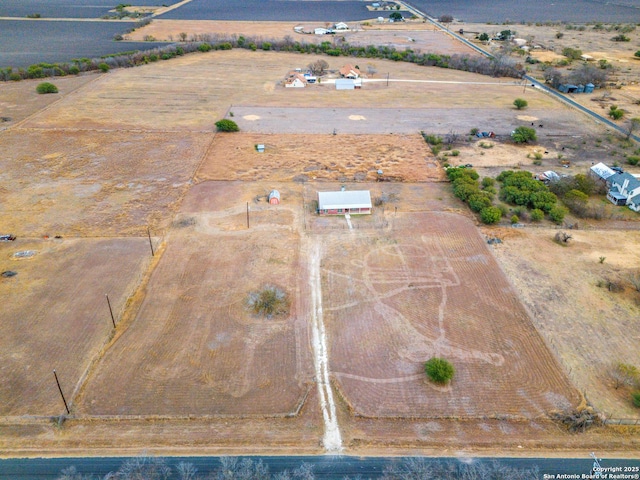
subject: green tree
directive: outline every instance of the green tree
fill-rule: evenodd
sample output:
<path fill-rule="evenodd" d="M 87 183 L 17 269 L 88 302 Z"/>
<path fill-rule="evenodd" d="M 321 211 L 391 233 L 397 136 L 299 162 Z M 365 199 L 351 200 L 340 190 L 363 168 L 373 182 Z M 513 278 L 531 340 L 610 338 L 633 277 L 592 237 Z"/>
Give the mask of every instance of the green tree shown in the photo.
<path fill-rule="evenodd" d="M 489 40 L 489 35 L 486 33 L 481 33 L 478 38 L 481 41 L 485 42 Z M 639 53 L 640 53 L 640 51 L 638 52 Z"/>
<path fill-rule="evenodd" d="M 37 93 L 42 94 L 58 93 L 58 88 L 53 84 L 48 82 L 44 82 L 39 84 L 38 84 L 36 88 Z"/>
<path fill-rule="evenodd" d="M 392 12 L 389 17 L 389 18 L 395 22 L 397 21 L 401 21 L 403 18 L 402 14 L 398 12 Z"/>
<path fill-rule="evenodd" d="M 455 369 L 451 363 L 444 359 L 436 357 L 433 357 L 425 363 L 424 368 L 425 372 L 429 379 L 435 383 L 442 384 L 448 383 L 453 377 L 455 373 Z"/>
<path fill-rule="evenodd" d="M 235 132 L 239 131 L 239 127 L 238 126 L 234 121 L 227 119 L 222 119 L 215 123 L 216 126 L 218 131 L 223 132 Z"/>
<path fill-rule="evenodd" d="M 637 392 L 633 392 L 631 396 L 632 400 L 632 404 L 633 403 L 635 407 L 640 408 L 640 391 L 635 391 Z"/>
<path fill-rule="evenodd" d="M 639 50 L 635 52 L 634 56 L 638 58 L 640 58 L 640 50 Z"/>
<path fill-rule="evenodd" d="M 104 62 L 103 62 L 98 65 L 98 69 L 100 69 L 103 73 L 107 73 L 108 72 L 110 68 L 108 64 Z"/>
<path fill-rule="evenodd" d="M 502 216 L 502 212 L 500 208 L 491 206 L 484 209 L 480 212 L 481 221 L 486 224 L 494 224 L 500 221 Z"/>
<path fill-rule="evenodd" d="M 511 136 L 515 143 L 527 143 L 531 141 L 536 141 L 537 137 L 535 129 L 530 127 L 520 126 L 515 129 L 512 133 Z"/>
<path fill-rule="evenodd" d="M 525 108 L 528 106 L 528 102 L 524 99 L 520 98 L 516 98 L 513 103 L 517 110 L 520 110 Z"/>

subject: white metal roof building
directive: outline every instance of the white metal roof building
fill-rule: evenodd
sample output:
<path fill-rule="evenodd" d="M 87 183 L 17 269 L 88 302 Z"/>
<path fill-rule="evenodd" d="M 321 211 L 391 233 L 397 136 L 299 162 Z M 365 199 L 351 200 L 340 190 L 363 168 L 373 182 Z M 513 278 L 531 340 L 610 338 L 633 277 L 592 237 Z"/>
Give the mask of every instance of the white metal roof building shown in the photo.
<path fill-rule="evenodd" d="M 350 191 L 342 190 L 344 191 L 318 192 L 318 213 L 321 215 L 342 215 L 349 213 L 370 214 L 372 206 L 370 191 L 366 190 L 356 191 Z"/>

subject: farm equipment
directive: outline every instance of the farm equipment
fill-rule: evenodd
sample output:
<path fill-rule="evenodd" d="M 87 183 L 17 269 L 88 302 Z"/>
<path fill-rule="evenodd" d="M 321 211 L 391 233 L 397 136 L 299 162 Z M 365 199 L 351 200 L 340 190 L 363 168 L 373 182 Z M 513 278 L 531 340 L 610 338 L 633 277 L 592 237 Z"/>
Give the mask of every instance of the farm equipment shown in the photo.
<path fill-rule="evenodd" d="M 0 235 L 0 241 L 6 242 L 11 241 L 15 241 L 16 239 L 16 237 L 10 234 L 6 234 L 4 235 Z"/>

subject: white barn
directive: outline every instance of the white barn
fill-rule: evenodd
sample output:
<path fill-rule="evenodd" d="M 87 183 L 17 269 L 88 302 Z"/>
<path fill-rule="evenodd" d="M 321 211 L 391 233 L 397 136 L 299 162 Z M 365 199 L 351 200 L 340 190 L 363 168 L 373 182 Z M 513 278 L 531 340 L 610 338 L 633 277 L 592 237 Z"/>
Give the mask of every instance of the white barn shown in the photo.
<path fill-rule="evenodd" d="M 341 190 L 343 191 L 318 192 L 318 214 L 323 215 L 365 214 L 370 214 L 372 207 L 370 191 L 366 190 L 352 191 Z"/>

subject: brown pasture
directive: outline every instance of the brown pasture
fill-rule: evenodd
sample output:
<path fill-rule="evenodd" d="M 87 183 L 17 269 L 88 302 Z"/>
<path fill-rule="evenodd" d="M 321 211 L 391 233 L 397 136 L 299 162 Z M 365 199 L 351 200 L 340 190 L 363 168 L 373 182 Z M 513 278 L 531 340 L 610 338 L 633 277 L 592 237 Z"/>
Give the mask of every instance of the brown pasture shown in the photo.
<path fill-rule="evenodd" d="M 375 181 L 378 177 L 407 182 L 419 182 L 444 179 L 444 173 L 420 135 L 298 135 L 218 134 L 196 174 L 196 180 L 225 180 L 260 181 L 264 180 L 283 181 L 331 180 L 338 181 Z M 256 149 L 256 144 L 265 144 L 265 152 L 259 153 Z M 384 172 L 380 176 L 378 170 Z"/>
<path fill-rule="evenodd" d="M 297 414 L 310 390 L 312 377 L 307 337 L 307 312 L 300 300 L 305 297 L 304 267 L 299 236 L 291 230 L 298 216 L 287 207 L 281 208 L 252 204 L 251 229 L 246 228 L 244 203 L 237 202 L 248 190 L 214 182 L 195 186 L 186 200 L 179 220 L 167 241 L 166 250 L 148 285 L 148 293 L 132 323 L 111 346 L 87 384 L 80 410 L 87 415 L 247 415 L 284 416 Z M 245 304 L 250 292 L 260 291 L 265 285 L 275 285 L 286 291 L 292 300 L 289 316 L 269 318 L 254 315 Z M 119 384 L 126 388 L 112 388 Z"/>
<path fill-rule="evenodd" d="M 448 417 L 512 416 L 532 419 L 553 410 L 571 408 L 579 403 L 580 398 L 539 336 L 513 290 L 470 221 L 457 215 L 442 213 L 416 214 L 394 216 L 389 231 L 352 235 L 346 233 L 323 236 L 323 296 L 325 319 L 331 344 L 331 368 L 339 390 L 355 415 L 369 417 Z M 451 385 L 441 387 L 428 382 L 423 371 L 424 362 L 434 356 L 448 359 L 457 369 Z"/>
<path fill-rule="evenodd" d="M 183 133 L 179 135 L 135 132 L 74 131 L 17 129 L 2 132 L 4 180 L 0 189 L 0 222 L 6 230 L 19 236 L 62 235 L 141 235 L 150 224 L 153 228 L 166 227 L 176 208 L 176 204 L 187 190 L 189 181 L 212 135 Z"/>
<path fill-rule="evenodd" d="M 124 310 L 127 299 L 139 285 L 150 256 L 148 243 L 143 239 L 19 239 L 14 242 L 0 243 L 0 271 L 12 270 L 18 274 L 12 278 L 0 278 L 0 320 L 3 330 L 0 340 L 0 366 L 3 380 L 0 384 L 0 416 L 40 415 L 58 415 L 65 412 L 64 405 L 59 395 L 52 371 L 56 369 L 67 400 L 71 402 L 87 368 L 108 340 L 113 328 L 105 294 L 108 294 L 117 322 Z M 35 251 L 33 256 L 25 258 L 15 257 L 16 252 Z"/>
<path fill-rule="evenodd" d="M 638 410 L 632 406 L 627 388 L 616 389 L 610 373 L 612 366 L 618 362 L 640 365 L 638 343 L 640 339 L 638 324 L 640 296 L 629 280 L 638 270 L 640 262 L 640 241 L 637 231 L 583 230 L 570 232 L 573 238 L 565 248 L 552 241 L 557 230 L 549 229 L 528 230 L 516 234 L 497 234 L 504 238 L 504 243 L 492 247 L 498 260 L 514 283 L 518 293 L 532 313 L 533 324 L 550 345 L 557 357 L 571 373 L 570 378 L 598 410 L 614 418 L 638 418 Z M 607 280 L 619 283 L 625 291 L 611 292 L 605 287 L 598 287 L 598 283 Z"/>

